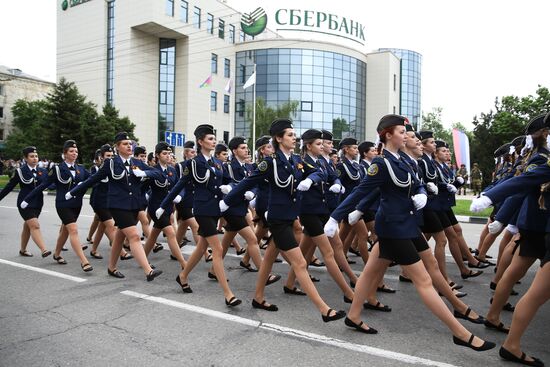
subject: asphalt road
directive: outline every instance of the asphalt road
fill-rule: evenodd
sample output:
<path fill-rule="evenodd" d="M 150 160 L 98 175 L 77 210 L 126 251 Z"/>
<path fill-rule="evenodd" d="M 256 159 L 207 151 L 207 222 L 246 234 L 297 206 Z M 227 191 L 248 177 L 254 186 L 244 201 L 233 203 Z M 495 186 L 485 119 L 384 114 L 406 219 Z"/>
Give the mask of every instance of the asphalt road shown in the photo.
<path fill-rule="evenodd" d="M 282 292 L 282 280 L 268 287 L 266 294 L 268 301 L 279 305 L 279 311 L 274 313 L 256 310 L 250 306 L 256 275 L 240 269 L 233 248 L 226 260 L 226 268 L 231 287 L 244 304 L 234 309 L 228 309 L 223 302 L 223 294 L 215 281 L 207 279 L 208 264 L 202 261 L 189 278 L 194 294 L 183 294 L 174 280 L 178 272 L 178 264 L 170 260 L 167 249 L 151 256 L 150 260 L 165 273 L 150 283 L 146 282 L 142 271 L 133 260 L 119 263 L 119 268 L 127 277 L 121 281 L 108 276 L 106 270 L 107 260 L 90 259 L 95 271 L 83 273 L 72 250 L 62 253 L 69 265 L 59 266 L 50 258 L 42 259 L 36 246 L 31 242 L 28 248 L 35 255 L 32 259 L 18 256 L 20 230 L 22 222 L 15 207 L 16 193 L 0 202 L 0 366 L 125 366 L 148 365 L 173 366 L 364 366 L 397 366 L 414 364 L 444 366 L 502 366 L 497 349 L 480 354 L 454 345 L 449 331 L 427 311 L 411 284 L 397 282 L 398 267 L 390 268 L 386 276 L 386 283 L 399 291 L 395 295 L 379 294 L 380 299 L 394 309 L 390 314 L 364 310 L 363 319 L 379 330 L 379 335 L 365 335 L 350 330 L 340 321 L 325 324 L 307 297 L 289 296 Z M 549 341 L 550 305 L 544 305 L 523 338 L 525 351 L 550 363 Z M 475 310 L 485 314 L 491 294 L 488 285 L 492 274 L 490 270 L 480 277 L 461 282 L 468 295 L 464 300 Z M 316 285 L 325 301 L 334 308 L 348 310 L 340 292 L 324 268 L 312 268 L 311 273 L 322 280 Z M 48 247 L 53 250 L 60 222 L 55 212 L 53 196 L 47 196 L 40 222 Z M 466 326 L 477 335 L 500 344 L 505 336 L 464 321 Z M 80 238 L 84 241 L 93 214 L 86 201 L 79 222 Z M 462 224 L 469 245 L 475 247 L 482 227 L 475 224 Z M 524 293 L 534 276 L 534 266 L 516 290 Z M 287 264 L 275 264 L 274 271 L 285 276 L 288 269 Z M 458 268 L 449 262 L 448 271 L 455 279 L 459 279 Z M 99 249 L 104 255 L 108 255 L 108 245 L 105 239 Z M 511 321 L 511 313 L 502 313 L 506 325 Z M 193 246 L 183 247 L 184 253 L 189 254 Z M 352 266 L 358 273 L 362 267 L 358 264 Z M 511 296 L 514 305 L 519 298 Z"/>

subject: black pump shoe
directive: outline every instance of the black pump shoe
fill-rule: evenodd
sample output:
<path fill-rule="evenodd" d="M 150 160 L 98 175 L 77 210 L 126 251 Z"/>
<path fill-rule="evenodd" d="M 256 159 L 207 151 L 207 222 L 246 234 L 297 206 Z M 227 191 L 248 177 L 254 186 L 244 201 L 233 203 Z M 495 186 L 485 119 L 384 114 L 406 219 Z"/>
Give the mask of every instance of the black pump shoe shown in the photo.
<path fill-rule="evenodd" d="M 329 309 L 326 315 L 322 315 L 322 318 L 324 322 L 328 322 L 337 320 L 342 318 L 346 316 L 346 315 L 345 311 L 339 310 L 341 311 L 335 311 L 335 314 L 331 316 L 330 315 L 331 312 L 335 310 L 331 309 Z"/>
<path fill-rule="evenodd" d="M 191 293 L 193 292 L 191 288 L 188 283 L 182 284 L 179 275 L 179 273 L 177 277 L 176 276 L 176 281 L 180 286 L 183 292 L 186 293 Z"/>
<path fill-rule="evenodd" d="M 353 328 L 357 331 L 368 334 L 377 334 L 378 332 L 376 329 L 369 327 L 369 329 L 366 329 L 362 328 L 363 323 L 364 324 L 362 320 L 359 324 L 357 324 L 355 323 L 347 317 L 345 319 L 345 325 L 349 327 Z"/>
<path fill-rule="evenodd" d="M 271 304 L 268 306 L 264 305 L 266 304 L 266 300 L 264 299 L 261 303 L 256 301 L 255 299 L 252 299 L 252 304 L 253 308 L 261 309 L 274 312 L 274 311 L 278 311 L 278 307 L 276 305 L 272 304 Z"/>
<path fill-rule="evenodd" d="M 469 342 L 464 342 L 464 341 L 455 336 L 453 336 L 453 340 L 454 344 L 462 346 L 468 347 L 476 351 L 484 351 L 489 350 L 495 347 L 496 345 L 495 343 L 487 341 L 484 341 L 484 342 L 481 346 L 477 347 L 471 344 L 474 338 L 474 336 L 472 333 L 468 341 Z"/>
<path fill-rule="evenodd" d="M 225 304 L 229 307 L 234 307 L 239 305 L 243 302 L 242 301 L 234 296 L 229 300 L 225 299 Z"/>
<path fill-rule="evenodd" d="M 530 356 L 534 360 L 532 361 L 527 361 L 526 358 L 527 357 L 525 353 L 523 351 L 521 357 L 518 357 L 513 354 L 509 351 L 507 350 L 503 347 L 501 347 L 499 351 L 499 353 L 500 357 L 506 360 L 517 363 L 530 366 L 543 367 L 544 363 L 540 360 L 537 358 Z"/>

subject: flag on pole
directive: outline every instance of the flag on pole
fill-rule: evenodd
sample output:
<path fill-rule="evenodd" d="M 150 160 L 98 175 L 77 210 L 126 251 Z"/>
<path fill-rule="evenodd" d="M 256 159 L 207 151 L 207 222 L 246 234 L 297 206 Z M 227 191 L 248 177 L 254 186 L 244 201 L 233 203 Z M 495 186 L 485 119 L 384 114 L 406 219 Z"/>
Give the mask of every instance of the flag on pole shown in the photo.
<path fill-rule="evenodd" d="M 230 94 L 232 90 L 232 79 L 229 79 L 224 89 L 227 94 Z"/>
<path fill-rule="evenodd" d="M 462 164 L 464 164 L 469 172 L 470 170 L 470 153 L 469 140 L 467 135 L 463 132 L 457 129 L 453 129 L 452 132 L 455 157 L 456 162 L 458 167 Z"/>
<path fill-rule="evenodd" d="M 246 89 L 251 86 L 255 84 L 256 82 L 256 73 L 254 72 L 248 79 L 244 85 L 243 84 L 243 89 Z"/>
<path fill-rule="evenodd" d="M 212 80 L 212 75 L 211 75 L 201 84 L 200 84 L 199 88 L 207 87 L 211 86 Z"/>

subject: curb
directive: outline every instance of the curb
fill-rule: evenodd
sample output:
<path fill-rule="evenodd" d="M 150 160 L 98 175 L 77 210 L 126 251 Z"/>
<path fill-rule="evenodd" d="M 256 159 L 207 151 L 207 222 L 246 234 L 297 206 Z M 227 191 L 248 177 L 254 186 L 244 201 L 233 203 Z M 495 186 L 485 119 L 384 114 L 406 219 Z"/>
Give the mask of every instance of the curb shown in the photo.
<path fill-rule="evenodd" d="M 486 224 L 488 219 L 487 217 L 464 216 L 461 215 L 456 215 L 456 218 L 459 222 L 477 224 Z"/>

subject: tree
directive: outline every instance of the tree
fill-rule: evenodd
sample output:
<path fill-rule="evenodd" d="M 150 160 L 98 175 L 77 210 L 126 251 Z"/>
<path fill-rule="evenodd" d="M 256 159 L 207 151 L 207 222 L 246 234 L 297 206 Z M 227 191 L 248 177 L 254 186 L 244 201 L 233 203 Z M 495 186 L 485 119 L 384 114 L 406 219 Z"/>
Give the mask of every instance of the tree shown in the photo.
<path fill-rule="evenodd" d="M 30 145 L 35 145 L 40 153 L 46 146 L 46 142 L 42 138 L 42 133 L 39 127 L 39 123 L 44 119 L 44 111 L 45 103 L 43 100 L 29 101 L 21 99 L 16 101 L 12 109 L 12 114 L 14 117 L 12 131 L 6 140 L 5 155 L 12 158 L 18 158 L 22 156 L 21 149 Z"/>
<path fill-rule="evenodd" d="M 288 101 L 278 105 L 274 108 L 268 105 L 262 97 L 257 97 L 256 102 L 256 125 L 254 141 L 258 138 L 264 135 L 269 135 L 269 129 L 272 123 L 275 118 L 294 118 L 298 110 L 299 102 L 297 101 Z M 250 124 L 250 131 L 252 131 L 253 117 L 253 108 L 249 105 L 246 110 L 246 117 Z"/>
<path fill-rule="evenodd" d="M 452 134 L 451 129 L 447 129 L 443 126 L 442 119 L 442 107 L 433 108 L 431 112 L 422 115 L 422 130 L 432 131 L 435 139 L 438 140 L 442 140 L 448 143 L 452 143 Z"/>
<path fill-rule="evenodd" d="M 343 132 L 347 132 L 350 130 L 350 126 L 344 118 L 334 118 L 332 122 L 333 124 L 332 130 L 333 136 L 333 138 L 338 140 L 342 139 L 342 134 Z"/>

